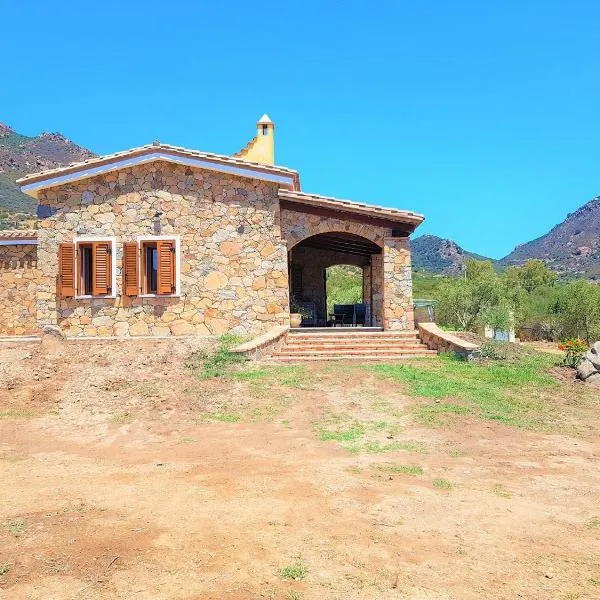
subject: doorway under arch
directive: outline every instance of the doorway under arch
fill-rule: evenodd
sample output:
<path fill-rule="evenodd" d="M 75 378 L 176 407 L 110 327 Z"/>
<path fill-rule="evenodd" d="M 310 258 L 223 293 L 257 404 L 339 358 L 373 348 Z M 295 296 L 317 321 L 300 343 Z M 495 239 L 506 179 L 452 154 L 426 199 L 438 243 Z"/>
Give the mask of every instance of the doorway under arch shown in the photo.
<path fill-rule="evenodd" d="M 361 304 L 365 304 L 368 318 L 363 320 L 366 326 L 381 326 L 383 302 L 383 260 L 381 247 L 370 240 L 355 234 L 344 232 L 328 232 L 316 234 L 304 239 L 291 248 L 288 254 L 288 260 L 290 291 L 290 312 L 304 312 L 302 326 L 323 327 L 335 324 L 332 308 L 328 306 L 327 279 L 327 270 L 334 266 L 343 265 L 356 269 L 361 273 L 362 291 Z"/>

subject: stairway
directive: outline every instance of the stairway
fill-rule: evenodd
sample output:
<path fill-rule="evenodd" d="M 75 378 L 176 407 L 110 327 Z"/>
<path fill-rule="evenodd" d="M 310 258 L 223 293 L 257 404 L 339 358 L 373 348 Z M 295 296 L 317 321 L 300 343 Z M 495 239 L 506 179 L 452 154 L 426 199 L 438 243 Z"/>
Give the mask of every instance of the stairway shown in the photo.
<path fill-rule="evenodd" d="M 386 361 L 434 356 L 438 353 L 420 342 L 417 331 L 384 331 L 378 328 L 307 328 L 305 329 L 292 329 L 288 332 L 285 345 L 272 355 L 271 360 L 279 362 L 298 362 L 332 360 L 359 360 L 363 361 L 382 360 Z"/>

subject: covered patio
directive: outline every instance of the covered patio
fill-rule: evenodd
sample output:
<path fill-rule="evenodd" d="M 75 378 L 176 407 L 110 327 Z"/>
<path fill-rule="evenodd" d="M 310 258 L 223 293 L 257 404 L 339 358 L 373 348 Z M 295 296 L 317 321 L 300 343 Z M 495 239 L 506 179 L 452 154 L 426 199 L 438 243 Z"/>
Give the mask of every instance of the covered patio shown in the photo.
<path fill-rule="evenodd" d="M 382 277 L 373 277 L 373 265 L 376 269 L 380 266 L 382 250 L 380 246 L 361 236 L 343 232 L 320 233 L 307 238 L 295 246 L 289 253 L 289 261 L 290 300 L 292 311 L 295 306 L 311 313 L 303 318 L 303 326 L 318 327 L 342 325 L 347 326 L 381 326 Z M 362 301 L 352 307 L 347 305 L 334 309 L 327 303 L 327 268 L 337 265 L 351 265 L 361 269 L 362 277 Z"/>
<path fill-rule="evenodd" d="M 324 327 L 337 321 L 327 308 L 326 270 L 333 265 L 354 265 L 362 270 L 363 303 L 365 308 L 364 325 L 391 330 L 414 330 L 414 318 L 412 302 L 412 280 L 409 236 L 424 218 L 419 214 L 294 191 L 279 189 L 281 213 L 281 237 L 287 243 L 290 309 L 298 305 L 311 315 L 303 320 L 303 326 Z M 353 318 L 352 325 L 360 324 Z"/>

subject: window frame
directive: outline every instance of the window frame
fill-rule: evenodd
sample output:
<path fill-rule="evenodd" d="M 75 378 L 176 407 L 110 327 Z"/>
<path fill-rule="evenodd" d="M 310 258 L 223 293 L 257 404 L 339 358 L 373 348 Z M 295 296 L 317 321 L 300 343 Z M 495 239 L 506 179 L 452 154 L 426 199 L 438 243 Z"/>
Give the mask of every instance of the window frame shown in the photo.
<path fill-rule="evenodd" d="M 116 279 L 117 262 L 116 251 L 116 238 L 113 236 L 93 236 L 86 235 L 73 238 L 74 252 L 74 256 L 75 290 L 74 299 L 92 299 L 113 298 L 117 298 Z M 82 272 L 81 271 L 81 263 L 79 245 L 86 245 L 94 243 L 106 243 L 110 244 L 110 248 L 111 258 L 110 262 L 111 274 L 111 290 L 110 294 L 95 295 L 91 294 L 80 294 Z"/>
<path fill-rule="evenodd" d="M 180 256 L 180 235 L 159 235 L 157 236 L 147 235 L 145 236 L 139 236 L 135 239 L 137 246 L 138 272 L 138 282 L 139 298 L 172 298 L 181 296 L 181 279 Z M 169 294 L 147 293 L 143 292 L 145 285 L 142 285 L 146 276 L 145 269 L 145 257 L 142 257 L 142 248 L 145 243 L 154 243 L 159 241 L 171 241 L 175 243 L 175 293 Z"/>

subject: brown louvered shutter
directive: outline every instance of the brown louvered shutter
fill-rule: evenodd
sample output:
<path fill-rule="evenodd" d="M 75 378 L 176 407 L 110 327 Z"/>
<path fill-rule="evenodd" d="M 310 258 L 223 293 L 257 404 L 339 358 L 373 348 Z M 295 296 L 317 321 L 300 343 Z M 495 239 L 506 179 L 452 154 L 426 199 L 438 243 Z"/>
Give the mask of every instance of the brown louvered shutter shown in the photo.
<path fill-rule="evenodd" d="M 93 244 L 93 286 L 92 295 L 108 295 L 111 291 L 111 244 L 108 242 L 98 242 Z"/>
<path fill-rule="evenodd" d="M 158 266 L 157 281 L 157 293 L 162 295 L 175 293 L 175 241 L 157 241 Z"/>
<path fill-rule="evenodd" d="M 128 296 L 138 296 L 138 250 L 137 243 L 133 242 L 126 242 L 123 247 L 123 260 L 122 264 L 123 268 L 123 284 L 124 294 Z"/>
<path fill-rule="evenodd" d="M 75 249 L 74 244 L 71 243 L 59 244 L 59 292 L 61 297 L 65 298 L 70 297 L 74 297 L 75 293 Z"/>

